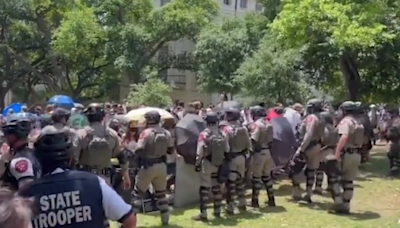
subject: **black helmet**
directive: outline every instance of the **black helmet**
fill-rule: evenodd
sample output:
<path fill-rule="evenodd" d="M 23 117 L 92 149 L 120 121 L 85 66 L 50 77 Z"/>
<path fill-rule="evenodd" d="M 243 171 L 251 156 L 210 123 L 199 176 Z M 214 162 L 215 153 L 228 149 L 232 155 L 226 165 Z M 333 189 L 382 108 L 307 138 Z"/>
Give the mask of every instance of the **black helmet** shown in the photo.
<path fill-rule="evenodd" d="M 333 124 L 333 115 L 328 111 L 323 111 L 325 112 L 321 112 L 320 115 L 326 123 L 334 125 Z"/>
<path fill-rule="evenodd" d="M 158 111 L 154 110 L 152 110 L 147 112 L 146 112 L 144 116 L 146 120 L 146 123 L 149 124 L 159 124 L 161 120 L 161 116 Z"/>
<path fill-rule="evenodd" d="M 105 115 L 104 106 L 98 103 L 90 103 L 85 109 L 83 113 L 86 115 L 90 123 L 91 122 L 98 122 L 102 121 Z"/>
<path fill-rule="evenodd" d="M 42 162 L 61 162 L 68 161 L 71 157 L 70 151 L 71 143 L 69 135 L 67 128 L 63 129 L 58 129 L 51 125 L 49 125 L 42 129 L 41 133 L 34 144 L 35 150 L 35 156 Z"/>
<path fill-rule="evenodd" d="M 51 115 L 51 118 L 54 123 L 59 123 L 63 118 L 67 121 L 69 119 L 70 113 L 67 109 L 61 108 L 59 107 L 54 110 L 53 111 Z"/>
<path fill-rule="evenodd" d="M 356 111 L 358 107 L 357 106 L 353 101 L 347 101 L 343 102 L 340 106 L 340 110 L 341 109 L 344 111 Z"/>
<path fill-rule="evenodd" d="M 314 98 L 309 100 L 308 100 L 306 105 L 307 109 L 307 112 L 319 112 L 323 110 L 324 105 L 324 101 L 322 99 Z"/>
<path fill-rule="evenodd" d="M 31 119 L 28 113 L 18 113 L 10 116 L 6 118 L 6 122 L 3 126 L 2 128 L 4 135 L 6 135 L 10 134 L 15 135 L 17 139 L 23 138 L 27 138 L 31 131 L 32 127 Z"/>
<path fill-rule="evenodd" d="M 217 124 L 219 122 L 219 118 L 217 113 L 213 112 L 208 112 L 205 117 L 204 119 L 207 124 Z"/>
<path fill-rule="evenodd" d="M 235 108 L 230 108 L 226 110 L 225 111 L 225 115 L 227 120 L 230 121 L 236 121 L 240 119 L 240 113 L 239 109 Z"/>
<path fill-rule="evenodd" d="M 264 107 L 260 106 L 256 105 L 258 106 L 254 106 L 250 107 L 250 113 L 253 118 L 258 117 L 265 117 L 266 115 L 266 109 Z"/>

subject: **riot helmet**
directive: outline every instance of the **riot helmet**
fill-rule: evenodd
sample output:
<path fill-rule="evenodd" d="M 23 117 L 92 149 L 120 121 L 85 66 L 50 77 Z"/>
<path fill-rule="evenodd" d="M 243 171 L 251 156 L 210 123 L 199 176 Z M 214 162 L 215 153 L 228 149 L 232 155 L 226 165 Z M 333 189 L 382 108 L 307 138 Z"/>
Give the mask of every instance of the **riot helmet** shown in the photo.
<path fill-rule="evenodd" d="M 13 146 L 17 141 L 22 140 L 27 140 L 28 136 L 30 133 L 32 129 L 32 125 L 30 117 L 27 113 L 17 113 L 19 114 L 14 114 L 6 118 L 6 121 L 2 128 L 4 135 L 5 138 L 10 147 L 14 147 Z"/>
<path fill-rule="evenodd" d="M 70 140 L 69 134 L 66 128 L 62 129 L 58 129 L 51 125 L 49 125 L 42 129 L 41 133 L 36 140 L 35 144 L 34 142 L 35 155 L 41 164 L 43 169 L 44 173 L 52 172 L 55 168 L 63 168 L 63 166 L 68 164 L 72 156 L 70 148 L 72 144 Z"/>
<path fill-rule="evenodd" d="M 204 119 L 207 125 L 215 125 L 219 122 L 219 118 L 217 113 L 213 112 L 208 112 L 205 117 Z"/>
<path fill-rule="evenodd" d="M 347 114 L 352 114 L 356 113 L 358 108 L 356 104 L 354 103 L 356 102 L 350 101 L 346 101 L 342 103 L 339 108 L 341 110 L 342 114 L 342 116 L 346 115 Z"/>
<path fill-rule="evenodd" d="M 144 116 L 146 120 L 146 123 L 149 124 L 159 124 L 161 121 L 161 116 L 159 112 L 155 110 L 151 110 L 151 111 L 146 112 Z"/>
<path fill-rule="evenodd" d="M 66 124 L 70 116 L 70 112 L 66 109 L 59 107 L 54 110 L 53 111 L 51 115 L 51 120 L 52 118 L 53 123 L 59 123 Z"/>
<path fill-rule="evenodd" d="M 104 110 L 103 105 L 102 105 L 98 103 L 90 103 L 86 108 L 83 113 L 87 116 L 89 122 L 101 122 L 103 119 L 105 115 L 105 111 Z"/>
<path fill-rule="evenodd" d="M 310 113 L 314 113 L 321 112 L 323 111 L 324 103 L 322 99 L 314 98 L 309 100 L 308 99 L 306 106 L 307 110 L 305 111 L 309 114 Z"/>
<path fill-rule="evenodd" d="M 237 121 L 239 120 L 241 116 L 240 117 L 240 113 L 239 109 L 235 108 L 230 108 L 226 110 L 225 111 L 225 119 L 228 121 Z"/>
<path fill-rule="evenodd" d="M 320 113 L 320 115 L 324 121 L 325 123 L 333 125 L 334 124 L 334 120 L 332 114 L 328 111 L 324 111 Z"/>
<path fill-rule="evenodd" d="M 254 121 L 255 120 L 262 117 L 266 117 L 266 109 L 264 107 L 260 106 L 256 105 L 258 106 L 254 106 L 250 107 L 250 111 L 251 117 L 252 117 Z"/>

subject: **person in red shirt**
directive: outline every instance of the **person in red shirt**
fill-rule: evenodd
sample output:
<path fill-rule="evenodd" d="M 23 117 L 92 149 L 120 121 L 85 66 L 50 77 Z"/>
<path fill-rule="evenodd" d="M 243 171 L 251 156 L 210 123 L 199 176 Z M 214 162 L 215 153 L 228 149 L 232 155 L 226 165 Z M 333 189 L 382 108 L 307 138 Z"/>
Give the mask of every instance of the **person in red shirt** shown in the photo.
<path fill-rule="evenodd" d="M 277 107 L 269 109 L 267 115 L 266 119 L 269 123 L 272 119 L 282 117 L 283 113 L 283 110 L 285 110 L 281 107 Z"/>

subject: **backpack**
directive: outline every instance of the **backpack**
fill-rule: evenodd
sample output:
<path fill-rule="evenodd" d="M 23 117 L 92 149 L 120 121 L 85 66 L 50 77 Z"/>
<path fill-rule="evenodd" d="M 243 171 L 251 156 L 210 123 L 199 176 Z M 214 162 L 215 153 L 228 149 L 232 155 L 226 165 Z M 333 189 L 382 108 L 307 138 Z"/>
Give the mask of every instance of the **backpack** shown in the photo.
<path fill-rule="evenodd" d="M 151 144 L 151 147 L 149 151 L 150 152 L 149 155 L 155 157 L 155 158 L 159 158 L 167 155 L 168 142 L 167 135 L 164 129 L 152 129 L 153 135 L 153 140 Z"/>
<path fill-rule="evenodd" d="M 232 126 L 233 130 L 232 134 L 230 134 L 230 138 L 229 141 L 231 149 L 232 150 L 235 152 L 240 152 L 246 149 L 248 145 L 247 146 L 248 138 L 248 133 L 247 129 L 242 126 Z"/>
<path fill-rule="evenodd" d="M 211 164 L 215 166 L 219 166 L 223 163 L 225 156 L 226 145 L 226 141 L 224 136 L 221 131 L 218 131 L 218 133 L 213 133 L 210 131 L 208 131 L 209 134 L 207 139 L 206 144 L 208 151 L 211 156 L 211 161 L 210 159 Z"/>
<path fill-rule="evenodd" d="M 101 155 L 99 156 L 104 156 L 111 153 L 111 149 L 112 149 L 109 142 L 109 137 L 110 133 L 108 130 L 106 125 L 104 125 L 104 127 L 103 131 L 93 131 L 92 129 L 89 133 L 87 129 L 88 145 L 88 151 L 92 156 Z"/>

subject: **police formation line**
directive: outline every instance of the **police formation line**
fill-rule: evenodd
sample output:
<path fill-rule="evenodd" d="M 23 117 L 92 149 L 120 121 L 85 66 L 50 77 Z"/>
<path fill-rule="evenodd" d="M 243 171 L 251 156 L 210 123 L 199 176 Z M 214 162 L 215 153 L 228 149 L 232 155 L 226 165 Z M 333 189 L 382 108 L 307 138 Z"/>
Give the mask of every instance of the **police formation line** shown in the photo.
<path fill-rule="evenodd" d="M 121 149 L 117 133 L 102 123 L 105 114 L 103 108 L 97 104 L 87 106 L 85 113 L 90 123 L 88 127 L 75 132 L 64 126 L 66 118 L 60 115 L 54 120 L 55 124 L 45 127 L 31 149 L 28 146 L 28 135 L 31 130 L 29 120 L 22 115 L 8 118 L 3 130 L 6 139 L 11 148 L 6 169 L 2 178 L 3 185 L 7 185 L 23 195 L 37 198 L 39 214 L 33 222 L 34 228 L 49 227 L 82 227 L 90 225 L 98 227 L 107 225 L 107 220 L 119 221 L 125 227 L 135 227 L 135 215 L 142 205 L 141 199 L 151 184 L 154 188 L 162 224 L 166 225 L 169 221 L 169 208 L 166 196 L 167 174 L 166 155 L 174 151 L 174 142 L 169 132 L 160 126 L 161 115 L 156 111 L 151 111 L 145 114 L 147 126 L 140 135 L 135 152 L 138 169 L 133 193 L 134 197 L 133 206 L 126 204 L 108 184 L 110 175 L 110 157 L 117 157 L 122 167 L 124 184 L 128 189 L 130 182 L 127 156 Z M 250 109 L 254 122 L 247 129 L 239 122 L 240 112 L 236 109 L 226 110 L 224 123 L 220 122 L 217 114 L 211 112 L 204 118 L 208 127 L 199 135 L 195 168 L 200 177 L 200 213 L 192 219 L 199 220 L 207 220 L 206 204 L 211 191 L 213 193 L 214 207 L 214 216 L 219 217 L 221 213 L 223 197 L 221 183 L 225 184 L 227 191 L 225 195 L 227 215 L 234 214 L 236 198 L 239 211 L 246 211 L 245 188 L 245 174 L 249 161 L 251 162 L 252 190 L 251 207 L 260 207 L 259 194 L 264 184 L 268 197 L 267 206 L 276 206 L 273 188 L 273 182 L 270 174 L 274 164 L 270 152 L 273 136 L 273 126 L 265 121 L 266 111 L 263 107 L 255 106 Z M 344 102 L 341 106 L 343 117 L 338 125 L 334 128 L 332 116 L 322 110 L 322 101 L 314 99 L 307 103 L 307 115 L 299 128 L 299 138 L 301 143 L 290 166 L 293 183 L 293 200 L 304 200 L 311 202 L 315 173 L 325 172 L 328 177 L 329 188 L 335 203 L 333 210 L 338 213 L 349 213 L 349 206 L 353 193 L 353 184 L 360 161 L 360 150 L 363 143 L 364 129 L 355 116 L 356 106 L 354 102 Z M 299 190 L 299 175 L 306 166 L 306 196 L 301 196 Z M 227 175 L 220 175 L 222 165 L 228 166 Z M 71 170 L 72 164 L 81 170 Z M 322 190 L 318 184 L 317 192 Z"/>
<path fill-rule="evenodd" d="M 214 113 L 208 113 L 205 119 L 208 127 L 199 135 L 196 164 L 196 171 L 200 172 L 200 213 L 192 219 L 199 220 L 207 220 L 206 205 L 210 191 L 213 193 L 214 207 L 214 216 L 219 217 L 221 213 L 222 201 L 221 183 L 225 183 L 227 191 L 226 196 L 227 207 L 225 212 L 229 215 L 233 214 L 235 205 L 234 200 L 237 196 L 239 212 L 246 210 L 246 201 L 244 196 L 246 163 L 251 162 L 252 192 L 251 207 L 260 207 L 259 198 L 260 191 L 264 185 L 267 192 L 268 200 L 266 204 L 272 207 L 276 206 L 273 187 L 273 182 L 270 175 L 274 164 L 270 152 L 273 136 L 273 126 L 265 120 L 266 110 L 262 107 L 256 106 L 249 109 L 254 122 L 247 129 L 239 123 L 240 114 L 239 110 L 233 109 L 227 110 L 225 116 L 226 124 L 221 128 L 218 116 Z M 361 155 L 364 138 L 364 127 L 357 119 L 358 107 L 354 102 L 348 101 L 343 103 L 340 108 L 341 119 L 335 128 L 332 114 L 323 110 L 323 100 L 313 99 L 307 103 L 307 115 L 299 127 L 298 136 L 300 144 L 290 164 L 290 174 L 293 184 L 293 191 L 292 200 L 297 201 L 303 200 L 312 203 L 312 192 L 321 193 L 324 171 L 328 178 L 329 190 L 335 203 L 332 212 L 347 215 L 350 211 L 350 202 L 353 196 L 353 182 L 356 177 L 361 159 Z M 306 192 L 305 196 L 300 196 L 300 174 L 305 169 L 306 178 Z M 220 180 L 219 172 L 225 161 L 227 164 L 229 172 L 227 180 Z M 313 191 L 315 176 L 317 170 L 317 180 L 316 187 Z"/>

